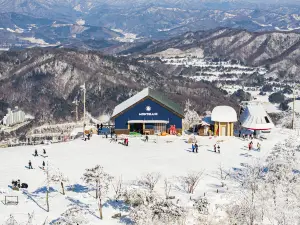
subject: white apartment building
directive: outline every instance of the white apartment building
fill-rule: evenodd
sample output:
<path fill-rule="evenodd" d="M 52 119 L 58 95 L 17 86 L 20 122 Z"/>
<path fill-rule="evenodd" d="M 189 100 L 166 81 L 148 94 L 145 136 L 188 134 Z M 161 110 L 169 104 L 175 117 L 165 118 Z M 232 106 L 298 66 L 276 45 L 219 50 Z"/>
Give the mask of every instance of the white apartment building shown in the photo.
<path fill-rule="evenodd" d="M 4 117 L 2 121 L 3 123 L 3 125 L 10 126 L 12 126 L 16 124 L 24 122 L 26 120 L 25 113 L 17 107 L 15 107 L 15 109 L 11 110 L 13 109 L 8 108 L 8 112 Z"/>

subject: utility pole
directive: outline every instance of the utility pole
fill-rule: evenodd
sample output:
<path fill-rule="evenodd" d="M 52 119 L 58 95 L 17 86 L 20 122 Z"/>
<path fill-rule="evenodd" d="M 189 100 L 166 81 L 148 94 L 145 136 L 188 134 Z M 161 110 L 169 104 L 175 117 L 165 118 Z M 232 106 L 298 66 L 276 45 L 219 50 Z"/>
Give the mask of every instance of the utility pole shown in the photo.
<path fill-rule="evenodd" d="M 75 104 L 75 108 L 76 118 L 75 117 L 76 120 L 76 124 L 78 121 L 78 104 L 79 102 L 77 98 L 72 102 Z M 74 112 L 74 111 L 73 110 L 73 112 Z"/>
<path fill-rule="evenodd" d="M 50 186 L 49 182 L 50 184 L 49 174 L 49 170 L 48 161 L 47 163 L 47 167 L 46 171 L 47 179 L 47 184 L 46 199 L 47 211 L 48 213 L 50 209 L 49 208 L 49 184 Z"/>
<path fill-rule="evenodd" d="M 83 105 L 84 109 L 83 122 L 83 139 L 85 134 L 84 131 L 85 133 L 85 129 L 86 123 L 85 125 L 86 119 L 86 91 L 85 82 L 81 87 L 81 88 L 83 92 Z"/>
<path fill-rule="evenodd" d="M 296 88 L 297 86 L 294 82 L 293 93 L 293 109 L 292 114 L 293 112 L 292 117 L 292 128 L 293 130 L 296 129 L 295 122 L 295 108 L 296 94 Z"/>

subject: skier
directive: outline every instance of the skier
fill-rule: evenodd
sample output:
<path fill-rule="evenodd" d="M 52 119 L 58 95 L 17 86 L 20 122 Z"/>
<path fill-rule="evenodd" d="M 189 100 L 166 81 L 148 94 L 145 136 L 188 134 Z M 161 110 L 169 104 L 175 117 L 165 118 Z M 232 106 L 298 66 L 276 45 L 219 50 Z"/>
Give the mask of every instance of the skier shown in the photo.
<path fill-rule="evenodd" d="M 197 154 L 198 152 L 198 146 L 196 142 L 195 144 L 195 150 Z"/>
<path fill-rule="evenodd" d="M 126 138 L 125 141 L 125 145 L 128 146 L 129 142 L 128 138 Z"/>
<path fill-rule="evenodd" d="M 218 145 L 218 153 L 220 153 L 220 145 Z"/>
<path fill-rule="evenodd" d="M 195 148 L 194 144 L 192 144 L 192 152 L 194 152 Z"/>
<path fill-rule="evenodd" d="M 110 132 L 111 138 L 113 138 L 113 132 L 112 128 Z"/>
<path fill-rule="evenodd" d="M 47 150 L 43 149 L 43 154 L 46 155 L 46 151 Z"/>
<path fill-rule="evenodd" d="M 242 134 L 244 141 L 245 139 L 245 134 L 244 133 Z"/>
<path fill-rule="evenodd" d="M 241 137 L 241 130 L 239 130 L 239 137 Z"/>
<path fill-rule="evenodd" d="M 148 134 L 147 136 L 146 134 L 145 140 L 147 143 L 149 139 Z"/>
<path fill-rule="evenodd" d="M 251 142 L 248 144 L 249 152 L 252 148 L 252 144 Z"/>
<path fill-rule="evenodd" d="M 20 188 L 21 188 L 20 180 L 18 179 L 17 183 L 17 187 Z"/>
<path fill-rule="evenodd" d="M 261 148 L 259 141 L 257 144 L 257 150 L 260 151 L 260 146 Z"/>
<path fill-rule="evenodd" d="M 100 134 L 100 130 L 99 129 L 100 125 L 98 123 L 97 125 L 97 132 L 99 136 Z"/>
<path fill-rule="evenodd" d="M 34 155 L 35 157 L 38 156 L 38 153 L 36 148 L 35 151 Z"/>
<path fill-rule="evenodd" d="M 44 171 L 45 163 L 43 160 L 42 167 Z"/>
<path fill-rule="evenodd" d="M 28 167 L 29 169 L 33 169 L 31 160 L 29 160 Z"/>
<path fill-rule="evenodd" d="M 254 136 L 253 137 L 253 133 L 251 133 L 251 140 L 253 140 Z"/>
<path fill-rule="evenodd" d="M 214 152 L 217 152 L 217 147 L 215 143 L 214 148 Z"/>
<path fill-rule="evenodd" d="M 90 140 L 90 135 L 91 137 L 90 131 L 87 136 L 88 140 Z"/>
<path fill-rule="evenodd" d="M 103 128 L 103 124 L 101 122 L 100 129 L 101 131 Z"/>

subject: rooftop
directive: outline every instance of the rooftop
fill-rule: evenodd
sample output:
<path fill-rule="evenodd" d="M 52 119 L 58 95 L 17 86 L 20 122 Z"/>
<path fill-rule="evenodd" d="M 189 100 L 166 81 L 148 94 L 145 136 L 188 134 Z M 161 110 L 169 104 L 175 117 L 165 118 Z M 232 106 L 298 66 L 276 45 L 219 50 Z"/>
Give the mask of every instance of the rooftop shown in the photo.
<path fill-rule="evenodd" d="M 180 115 L 183 117 L 184 113 L 180 106 L 180 105 L 177 104 L 168 99 L 168 98 L 161 93 L 157 91 L 153 90 L 149 88 L 145 88 L 140 92 L 123 102 L 116 106 L 113 112 L 112 117 L 113 118 L 120 114 L 130 107 L 134 105 L 140 101 L 148 97 L 152 98 L 171 110 Z"/>

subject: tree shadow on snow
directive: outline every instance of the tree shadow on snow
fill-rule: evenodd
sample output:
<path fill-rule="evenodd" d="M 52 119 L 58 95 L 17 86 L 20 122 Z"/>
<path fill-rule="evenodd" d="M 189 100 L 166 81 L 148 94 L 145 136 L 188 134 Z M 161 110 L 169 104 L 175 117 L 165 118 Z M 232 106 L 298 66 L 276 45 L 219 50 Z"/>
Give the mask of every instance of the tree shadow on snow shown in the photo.
<path fill-rule="evenodd" d="M 133 225 L 134 223 L 130 218 L 126 216 L 122 216 L 120 219 L 120 222 L 125 224 L 128 225 Z"/>
<path fill-rule="evenodd" d="M 27 196 L 27 198 L 34 202 L 37 206 L 47 212 L 47 209 L 45 208 L 37 202 L 37 201 L 33 198 L 37 196 L 35 195 L 33 195 L 26 191 L 21 192 L 26 196 Z"/>
<path fill-rule="evenodd" d="M 85 193 L 89 192 L 89 188 L 86 186 L 84 186 L 79 184 L 75 184 L 73 185 L 67 186 L 67 191 L 72 191 L 76 193 Z"/>
<path fill-rule="evenodd" d="M 32 193 L 37 194 L 43 193 L 44 195 L 47 191 L 47 187 L 45 186 L 39 188 Z M 57 192 L 54 188 L 50 187 L 49 188 L 49 193 L 53 192 Z"/>
<path fill-rule="evenodd" d="M 90 210 L 89 205 L 80 201 L 80 200 L 72 198 L 73 197 L 66 197 L 66 199 L 70 201 L 72 203 L 74 204 L 72 205 L 76 205 L 82 209 L 85 210 L 91 215 L 97 218 L 98 219 L 100 219 L 100 217 L 95 214 L 94 211 Z"/>
<path fill-rule="evenodd" d="M 107 200 L 103 206 L 104 207 L 111 207 L 116 210 L 128 212 L 130 209 L 130 208 L 124 201 L 108 200 L 108 202 Z"/>

